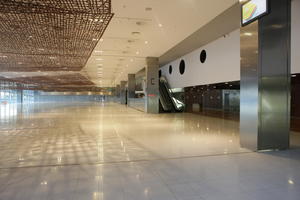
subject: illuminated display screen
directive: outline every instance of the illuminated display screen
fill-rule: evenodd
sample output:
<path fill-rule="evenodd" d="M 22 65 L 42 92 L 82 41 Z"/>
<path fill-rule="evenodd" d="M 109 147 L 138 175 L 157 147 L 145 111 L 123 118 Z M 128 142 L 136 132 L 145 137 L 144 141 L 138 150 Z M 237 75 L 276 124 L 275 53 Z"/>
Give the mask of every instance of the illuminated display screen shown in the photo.
<path fill-rule="evenodd" d="M 243 5 L 242 8 L 242 24 L 243 26 L 249 24 L 254 21 L 266 14 L 268 13 L 268 0 L 251 0 Z"/>

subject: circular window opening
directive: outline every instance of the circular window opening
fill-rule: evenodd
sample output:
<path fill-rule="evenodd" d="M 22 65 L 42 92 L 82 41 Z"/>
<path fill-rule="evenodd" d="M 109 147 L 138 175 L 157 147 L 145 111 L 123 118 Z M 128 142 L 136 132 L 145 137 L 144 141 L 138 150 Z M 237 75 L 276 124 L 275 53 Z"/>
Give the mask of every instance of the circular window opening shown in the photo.
<path fill-rule="evenodd" d="M 172 65 L 170 65 L 169 68 L 169 74 L 172 74 Z"/>
<path fill-rule="evenodd" d="M 180 74 L 184 74 L 185 70 L 185 61 L 183 60 L 180 61 L 179 70 Z"/>
<path fill-rule="evenodd" d="M 162 75 L 162 71 L 160 69 L 159 71 L 159 77 L 163 76 Z"/>
<path fill-rule="evenodd" d="M 206 61 L 207 55 L 206 51 L 204 50 L 202 50 L 200 54 L 200 59 L 201 63 L 204 63 Z"/>

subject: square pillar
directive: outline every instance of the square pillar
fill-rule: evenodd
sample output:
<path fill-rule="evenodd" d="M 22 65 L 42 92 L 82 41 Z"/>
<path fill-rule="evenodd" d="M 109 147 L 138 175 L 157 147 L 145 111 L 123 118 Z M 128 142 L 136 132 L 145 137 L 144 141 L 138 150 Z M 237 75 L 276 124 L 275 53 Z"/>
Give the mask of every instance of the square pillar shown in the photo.
<path fill-rule="evenodd" d="M 126 87 L 127 81 L 121 81 L 120 84 L 120 103 L 124 105 L 128 104 L 127 103 L 127 91 Z"/>
<path fill-rule="evenodd" d="M 135 74 L 128 74 L 128 104 L 130 107 L 130 100 L 135 98 L 135 88 L 136 90 L 135 86 L 136 88 Z"/>
<path fill-rule="evenodd" d="M 146 99 L 146 112 L 155 114 L 159 113 L 159 72 L 158 74 L 159 68 L 159 62 L 158 58 L 152 57 L 147 57 L 146 60 L 146 95 L 145 93 Z"/>
<path fill-rule="evenodd" d="M 290 42 L 291 3 L 290 0 L 270 0 L 270 13 L 257 21 L 251 24 L 241 28 L 241 89 L 240 112 L 240 136 L 241 146 L 253 150 L 284 149 L 289 148 L 290 116 Z"/>
<path fill-rule="evenodd" d="M 120 103 L 120 85 L 118 85 L 120 84 L 116 85 L 115 96 L 115 101 L 119 103 Z"/>

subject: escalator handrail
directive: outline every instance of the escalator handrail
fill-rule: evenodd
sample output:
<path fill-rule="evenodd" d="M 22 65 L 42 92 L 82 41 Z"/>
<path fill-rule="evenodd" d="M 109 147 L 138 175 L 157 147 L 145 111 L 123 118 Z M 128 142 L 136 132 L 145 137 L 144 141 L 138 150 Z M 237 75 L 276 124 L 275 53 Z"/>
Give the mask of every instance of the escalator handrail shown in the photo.
<path fill-rule="evenodd" d="M 160 90 L 159 88 L 160 92 L 160 100 L 164 110 L 167 111 L 172 111 L 172 102 L 168 102 L 167 97 L 165 94 L 165 91 L 163 89 L 164 85 L 163 87 L 161 82 L 160 85 Z"/>
<path fill-rule="evenodd" d="M 171 90 L 167 80 L 163 75 L 161 78 L 160 76 L 160 83 L 161 81 L 164 85 L 168 93 L 169 97 L 171 100 L 175 109 L 178 111 L 182 111 L 184 107 L 184 104 L 176 99 L 175 100 L 174 95 L 172 91 L 173 90 Z"/>

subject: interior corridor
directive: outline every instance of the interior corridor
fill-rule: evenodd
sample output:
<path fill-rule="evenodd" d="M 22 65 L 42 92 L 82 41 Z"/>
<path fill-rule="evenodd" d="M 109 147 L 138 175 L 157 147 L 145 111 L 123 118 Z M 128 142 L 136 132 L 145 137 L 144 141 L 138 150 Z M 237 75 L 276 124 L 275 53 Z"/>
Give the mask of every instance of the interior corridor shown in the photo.
<path fill-rule="evenodd" d="M 145 199 L 164 200 L 235 199 L 259 199 L 257 195 L 263 195 L 265 199 L 283 199 L 283 193 L 285 199 L 295 199 L 295 195 L 299 195 L 300 169 L 300 150 L 266 153 L 256 153 L 240 147 L 239 142 L 239 125 L 238 121 L 233 121 L 185 113 L 181 114 L 172 114 L 150 115 L 118 104 L 106 103 L 72 104 L 35 104 L 35 107 L 21 108 L 9 108 L 15 110 L 12 115 L 8 110 L 1 117 L 0 142 L 1 155 L 0 160 L 0 200 L 27 199 L 75 199 L 140 200 Z M 298 141 L 297 133 L 293 133 L 292 138 Z"/>

